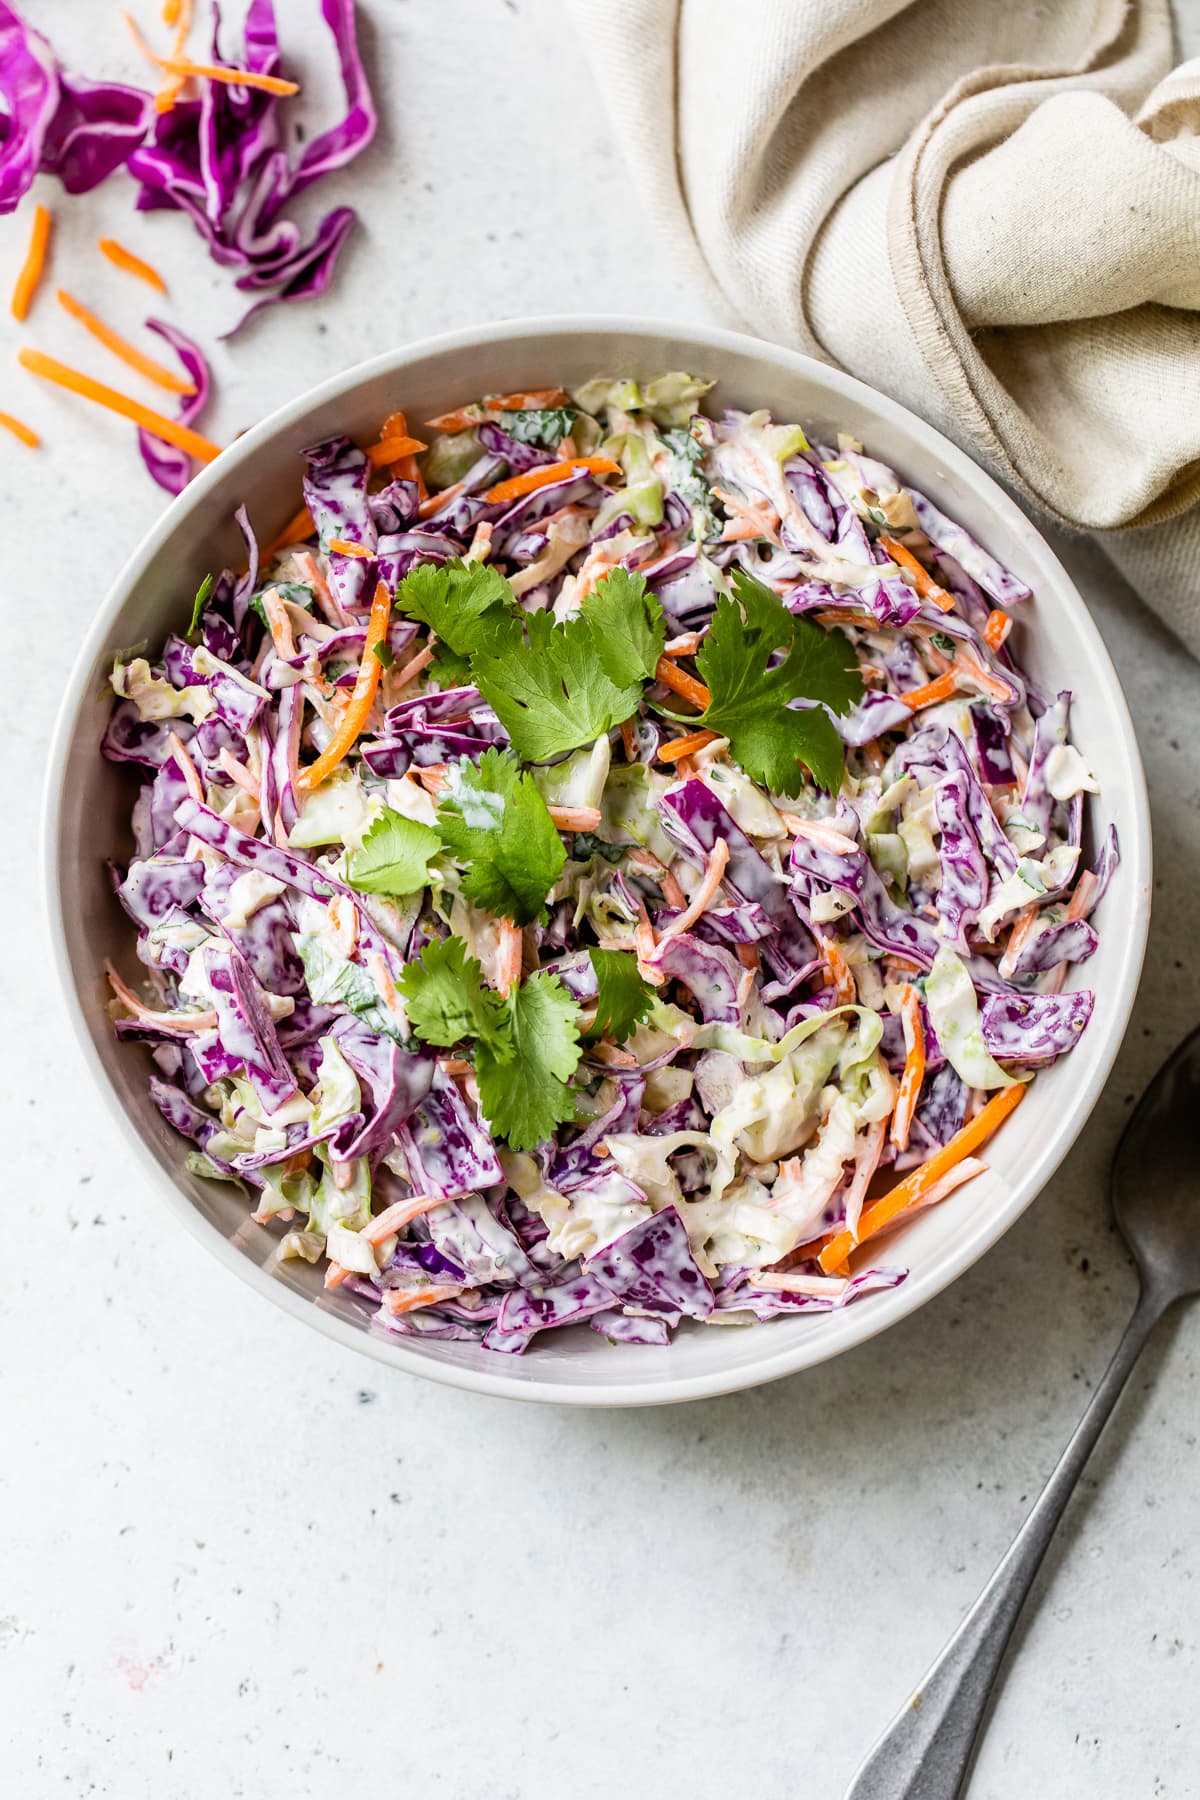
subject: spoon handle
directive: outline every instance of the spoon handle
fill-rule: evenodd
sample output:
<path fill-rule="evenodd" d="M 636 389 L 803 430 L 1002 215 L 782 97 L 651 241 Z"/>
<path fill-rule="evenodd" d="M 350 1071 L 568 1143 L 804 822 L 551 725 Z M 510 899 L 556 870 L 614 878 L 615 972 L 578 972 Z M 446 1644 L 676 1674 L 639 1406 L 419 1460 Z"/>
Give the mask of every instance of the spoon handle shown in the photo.
<path fill-rule="evenodd" d="M 845 1800 L 952 1800 L 959 1794 L 997 1672 L 1025 1598 L 1076 1483 L 1150 1333 L 1165 1308 L 1165 1300 L 1143 1288 L 1133 1316 L 1062 1457 L 1005 1556 L 945 1649 L 868 1755 L 846 1793 Z"/>

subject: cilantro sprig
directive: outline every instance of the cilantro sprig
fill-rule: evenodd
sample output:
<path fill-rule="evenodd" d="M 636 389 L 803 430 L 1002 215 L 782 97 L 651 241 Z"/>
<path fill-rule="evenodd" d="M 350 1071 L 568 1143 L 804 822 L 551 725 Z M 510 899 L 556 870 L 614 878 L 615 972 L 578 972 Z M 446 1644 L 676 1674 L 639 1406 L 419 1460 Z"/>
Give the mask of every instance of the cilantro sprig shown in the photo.
<path fill-rule="evenodd" d="M 438 652 L 431 670 L 444 686 L 460 685 L 468 679 L 471 654 L 513 629 L 515 597 L 508 581 L 497 569 L 483 563 L 467 563 L 456 559 L 443 564 L 425 563 L 414 566 L 398 585 L 395 604 L 398 612 L 427 624 L 438 640 Z"/>
<path fill-rule="evenodd" d="M 442 841 L 437 831 L 386 806 L 363 837 L 362 845 L 348 859 L 347 874 L 350 885 L 362 892 L 402 898 L 424 888 L 430 881 L 429 863 L 442 850 Z"/>
<path fill-rule="evenodd" d="M 546 612 L 526 616 L 523 631 L 481 646 L 471 660 L 472 678 L 507 730 L 514 749 L 522 761 L 543 762 L 593 742 L 636 712 L 646 682 L 652 677 L 666 633 L 658 599 L 646 590 L 644 579 L 619 569 L 606 576 L 584 602 L 579 615 L 559 624 Z"/>
<path fill-rule="evenodd" d="M 844 755 L 840 738 L 825 708 L 843 716 L 862 698 L 863 684 L 854 650 L 841 631 L 827 631 L 802 616 L 793 615 L 772 592 L 741 568 L 733 571 L 734 597 L 719 597 L 710 626 L 697 654 L 697 667 L 712 697 L 698 723 L 728 739 L 733 757 L 750 777 L 773 792 L 796 796 L 803 790 L 802 764 L 819 787 L 836 794 L 844 774 Z M 802 698 L 815 704 L 799 710 L 789 703 Z"/>
<path fill-rule="evenodd" d="M 617 1043 L 622 1042 L 648 1014 L 654 999 L 654 991 L 638 971 L 636 957 L 629 952 L 590 947 L 588 953 L 598 984 L 598 992 L 593 1023 L 586 1034 L 589 1039 L 607 1037 Z"/>
<path fill-rule="evenodd" d="M 494 748 L 485 752 L 477 765 L 466 758 L 450 768 L 437 816 L 441 842 L 465 867 L 462 884 L 464 896 L 475 905 L 524 926 L 540 917 L 547 895 L 565 866 L 566 852 L 540 791 L 514 757 Z"/>
<path fill-rule="evenodd" d="M 533 974 L 506 996 L 497 995 L 484 984 L 481 967 L 459 938 L 428 944 L 419 961 L 407 964 L 398 983 L 413 1031 L 426 1042 L 443 1049 L 465 1042 L 472 1048 L 481 1108 L 494 1134 L 506 1140 L 514 1150 L 532 1150 L 575 1116 L 575 1100 L 569 1084 L 580 1058 L 577 1005 L 555 976 L 544 972 Z"/>

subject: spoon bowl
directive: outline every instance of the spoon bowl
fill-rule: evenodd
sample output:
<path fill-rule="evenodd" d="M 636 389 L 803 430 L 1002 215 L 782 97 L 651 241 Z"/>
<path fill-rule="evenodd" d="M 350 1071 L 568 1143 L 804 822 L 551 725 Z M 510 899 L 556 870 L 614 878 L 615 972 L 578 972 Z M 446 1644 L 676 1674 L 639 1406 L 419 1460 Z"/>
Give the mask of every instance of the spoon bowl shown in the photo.
<path fill-rule="evenodd" d="M 1143 1284 L 1161 1304 L 1200 1291 L 1200 1174 L 1197 1169 L 1196 1140 L 1200 1116 L 1200 1031 L 1198 1027 L 1164 1063 L 1139 1101 L 1120 1141 L 1112 1167 L 1111 1196 L 1115 1220 L 1133 1255 Z"/>

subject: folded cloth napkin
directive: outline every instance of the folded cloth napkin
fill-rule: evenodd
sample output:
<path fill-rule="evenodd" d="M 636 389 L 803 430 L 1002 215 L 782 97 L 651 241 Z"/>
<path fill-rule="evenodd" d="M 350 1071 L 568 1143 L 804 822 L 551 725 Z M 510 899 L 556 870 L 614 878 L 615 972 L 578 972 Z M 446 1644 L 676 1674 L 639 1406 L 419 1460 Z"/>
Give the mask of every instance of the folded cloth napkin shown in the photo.
<path fill-rule="evenodd" d="M 863 377 L 931 420 L 1053 520 L 1102 535 L 1104 550 L 1196 655 L 1200 643 L 1200 59 L 1174 69 L 1168 0 L 611 0 L 572 0 L 623 144 L 658 229 L 729 314 Z"/>

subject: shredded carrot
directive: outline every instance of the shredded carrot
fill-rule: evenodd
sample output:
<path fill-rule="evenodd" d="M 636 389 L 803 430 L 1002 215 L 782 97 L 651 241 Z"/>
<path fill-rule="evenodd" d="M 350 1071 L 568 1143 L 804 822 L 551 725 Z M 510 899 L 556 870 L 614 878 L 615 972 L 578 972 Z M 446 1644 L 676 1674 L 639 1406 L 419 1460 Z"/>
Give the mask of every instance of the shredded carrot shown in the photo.
<path fill-rule="evenodd" d="M 312 591 L 318 605 L 328 621 L 336 629 L 340 629 L 348 623 L 347 615 L 332 592 L 312 553 L 307 550 L 296 554 L 295 561 Z"/>
<path fill-rule="evenodd" d="M 942 611 L 947 613 L 954 610 L 955 598 L 945 590 L 907 548 L 890 536 L 882 535 L 879 540 L 880 545 L 909 578 L 911 584 L 921 597 L 929 600 Z"/>
<path fill-rule="evenodd" d="M 612 1067 L 629 1068 L 637 1068 L 637 1057 L 632 1053 L 605 1040 L 601 1039 L 588 1047 L 587 1054 L 592 1060 Z"/>
<path fill-rule="evenodd" d="M 854 1172 L 845 1196 L 845 1228 L 856 1236 L 867 1190 L 879 1164 L 887 1136 L 886 1122 L 881 1120 L 870 1126 L 856 1159 Z"/>
<path fill-rule="evenodd" d="M 697 631 L 681 634 L 664 645 L 663 655 L 673 658 L 693 655 L 700 645 L 702 634 Z M 654 569 L 654 564 L 642 565 L 641 573 L 649 573 Z"/>
<path fill-rule="evenodd" d="M 98 248 L 114 266 L 141 279 L 161 293 L 167 293 L 166 283 L 155 268 L 126 249 L 116 240 L 102 237 L 98 242 Z"/>
<path fill-rule="evenodd" d="M 0 426 L 7 430 L 30 448 L 36 448 L 40 446 L 40 437 L 33 429 L 11 414 L 4 412 L 0 412 Z"/>
<path fill-rule="evenodd" d="M 409 772 L 432 797 L 438 796 L 445 787 L 447 778 L 447 765 L 443 764 L 416 766 Z"/>
<path fill-rule="evenodd" d="M 1080 876 L 1074 892 L 1067 906 L 1066 917 L 1070 920 L 1087 919 L 1095 903 L 1095 894 L 1099 887 L 1099 879 L 1093 872 L 1085 870 Z"/>
<path fill-rule="evenodd" d="M 479 520 L 475 526 L 471 541 L 463 559 L 465 563 L 481 563 L 486 561 L 491 551 L 494 526 L 491 521 Z"/>
<path fill-rule="evenodd" d="M 327 1290 L 336 1289 L 344 1283 L 351 1271 L 336 1262 L 331 1261 L 326 1270 L 324 1280 L 324 1285 Z"/>
<path fill-rule="evenodd" d="M 275 537 L 264 548 L 262 553 L 264 558 L 270 558 L 280 549 L 291 544 L 304 542 L 315 534 L 315 526 L 308 508 L 304 506 L 287 523 Z"/>
<path fill-rule="evenodd" d="M 397 1315 L 455 1298 L 463 1291 L 461 1285 L 435 1285 L 426 1289 L 413 1291 L 390 1289 L 384 1293 L 384 1304 L 392 1314 Z"/>
<path fill-rule="evenodd" d="M 661 935 L 665 938 L 685 932 L 701 917 L 720 888 L 729 860 L 729 846 L 725 837 L 717 837 L 707 859 L 704 874 L 690 902 L 684 911 L 667 926 Z"/>
<path fill-rule="evenodd" d="M 235 784 L 256 801 L 260 801 L 261 793 L 260 784 L 245 766 L 238 761 L 227 747 L 223 746 L 218 755 L 219 765 Z"/>
<path fill-rule="evenodd" d="M 607 457 L 592 455 L 541 465 L 501 482 L 485 492 L 484 499 L 490 503 L 505 503 L 517 499 L 542 487 L 574 475 L 589 473 L 597 475 L 622 473 L 620 464 Z"/>
<path fill-rule="evenodd" d="M 1003 645 L 1008 636 L 1012 626 L 1012 616 L 1000 609 L 993 609 L 989 614 L 981 635 L 990 648 L 997 650 Z"/>
<path fill-rule="evenodd" d="M 391 592 L 382 580 L 376 586 L 368 623 L 363 656 L 352 696 L 330 743 L 314 764 L 300 773 L 299 785 L 302 790 L 311 791 L 320 785 L 344 759 L 364 728 L 373 706 L 382 668 L 374 653 L 375 647 L 386 638 L 391 608 Z"/>
<path fill-rule="evenodd" d="M 421 1214 L 443 1203 L 441 1198 L 418 1194 L 393 1203 L 369 1222 L 362 1234 L 368 1242 L 375 1246 L 394 1233 L 399 1231 Z"/>
<path fill-rule="evenodd" d="M 828 966 L 838 1003 L 846 1005 L 854 1004 L 857 998 L 857 989 L 852 971 L 837 941 L 816 933 L 819 948 Z"/>
<path fill-rule="evenodd" d="M 702 729 L 695 732 L 661 744 L 657 753 L 657 760 L 669 764 L 682 757 L 687 757 L 711 743 L 718 741 L 718 734 L 706 729 Z"/>
<path fill-rule="evenodd" d="M 176 78 L 202 78 L 225 84 L 248 87 L 279 96 L 290 96 L 299 92 L 299 84 L 281 78 L 219 65 L 193 62 L 179 54 L 163 57 L 150 50 L 132 17 L 126 11 L 123 16 L 137 47 L 152 64 Z"/>
<path fill-rule="evenodd" d="M 1017 1083 L 994 1094 L 981 1111 L 923 1164 L 903 1179 L 887 1194 L 863 1210 L 856 1239 L 844 1230 L 825 1245 L 818 1258 L 822 1271 L 830 1274 L 842 1264 L 858 1243 L 863 1243 L 904 1211 L 921 1201 L 946 1173 L 985 1142 L 1022 1100 L 1026 1091 L 1025 1084 Z"/>
<path fill-rule="evenodd" d="M 521 391 L 498 396 L 487 396 L 487 404 L 490 410 L 499 411 L 541 410 L 563 406 L 569 398 L 562 388 L 548 388 L 540 390 Z"/>
<path fill-rule="evenodd" d="M 959 672 L 952 668 L 925 685 L 898 696 L 911 710 L 916 711 L 926 707 L 952 698 L 959 688 Z"/>
<path fill-rule="evenodd" d="M 187 1032 L 212 1030 L 217 1024 L 216 1011 L 186 1013 L 160 1012 L 147 1007 L 124 982 L 110 962 L 106 960 L 103 966 L 107 980 L 115 996 L 140 1022 L 171 1031 Z"/>
<path fill-rule="evenodd" d="M 620 731 L 626 759 L 630 763 L 637 761 L 637 748 L 635 730 L 631 720 L 627 719 L 621 722 Z"/>
<path fill-rule="evenodd" d="M 925 1037 L 919 997 L 912 984 L 906 984 L 901 1005 L 906 1051 L 906 1059 L 897 1097 L 890 1133 L 892 1143 L 901 1151 L 907 1149 L 911 1126 L 926 1067 Z"/>
<path fill-rule="evenodd" d="M 60 362 L 35 349 L 23 347 L 18 352 L 18 361 L 29 371 L 134 422 L 152 435 L 172 444 L 202 462 L 211 463 L 221 454 L 221 447 L 176 421 L 162 415 L 127 396 Z"/>
<path fill-rule="evenodd" d="M 656 679 L 665 686 L 691 701 L 700 710 L 706 710 L 711 702 L 711 692 L 702 682 L 682 669 L 664 655 L 660 657 L 656 669 Z"/>
<path fill-rule="evenodd" d="M 377 443 L 368 447 L 365 453 L 372 466 L 377 468 L 423 452 L 428 447 L 418 439 L 402 435 L 381 438 Z"/>
<path fill-rule="evenodd" d="M 426 667 L 432 661 L 436 647 L 433 643 L 429 643 L 398 671 L 395 678 L 393 691 L 401 689 Z"/>
<path fill-rule="evenodd" d="M 67 291 L 60 288 L 55 291 L 59 305 L 86 328 L 90 334 L 132 368 L 168 391 L 188 397 L 196 393 L 195 384 L 134 347 Z"/>
<path fill-rule="evenodd" d="M 548 805 L 547 810 L 554 825 L 561 831 L 577 831 L 586 832 L 595 831 L 601 822 L 602 815 L 599 808 L 588 806 L 568 806 Z"/>
<path fill-rule="evenodd" d="M 499 931 L 499 943 L 496 958 L 496 989 L 503 996 L 507 996 L 520 981 L 523 947 L 523 934 L 521 928 L 511 921 L 502 917 L 497 920 Z"/>
<path fill-rule="evenodd" d="M 970 683 L 979 689 L 982 694 L 1003 704 L 1010 700 L 1011 688 L 991 672 L 974 646 L 966 643 L 959 643 L 953 659 L 953 666 L 960 679 Z"/>
<path fill-rule="evenodd" d="M 427 426 L 446 435 L 456 435 L 467 430 L 484 421 L 487 416 L 487 409 L 480 402 L 474 402 L 425 421 Z"/>
<path fill-rule="evenodd" d="M 161 16 L 164 24 L 171 28 L 179 23 L 182 7 L 182 0 L 163 0 Z"/>
<path fill-rule="evenodd" d="M 13 317 L 19 321 L 24 321 L 43 271 L 52 222 L 52 216 L 48 208 L 39 203 L 35 207 L 28 251 L 14 287 L 11 305 Z"/>
<path fill-rule="evenodd" d="M 450 503 L 462 493 L 465 486 L 465 481 L 460 481 L 434 494 L 429 494 L 420 500 L 417 513 L 418 519 L 427 519 Z"/>
<path fill-rule="evenodd" d="M 289 616 L 277 590 L 269 588 L 263 591 L 262 603 L 275 649 L 282 659 L 289 661 L 296 657 L 297 650 Z"/>
<path fill-rule="evenodd" d="M 176 731 L 172 729 L 167 733 L 167 741 L 173 758 L 179 766 L 190 796 L 199 804 L 205 804 L 205 790 L 198 771 L 184 743 Z"/>
<path fill-rule="evenodd" d="M 375 560 L 373 552 L 368 548 L 350 540 L 336 538 L 329 541 L 328 550 L 360 560 Z"/>
<path fill-rule="evenodd" d="M 823 822 L 804 820 L 788 812 L 780 812 L 780 818 L 790 835 L 805 838 L 837 854 L 858 854 L 859 847 L 854 840 Z"/>

